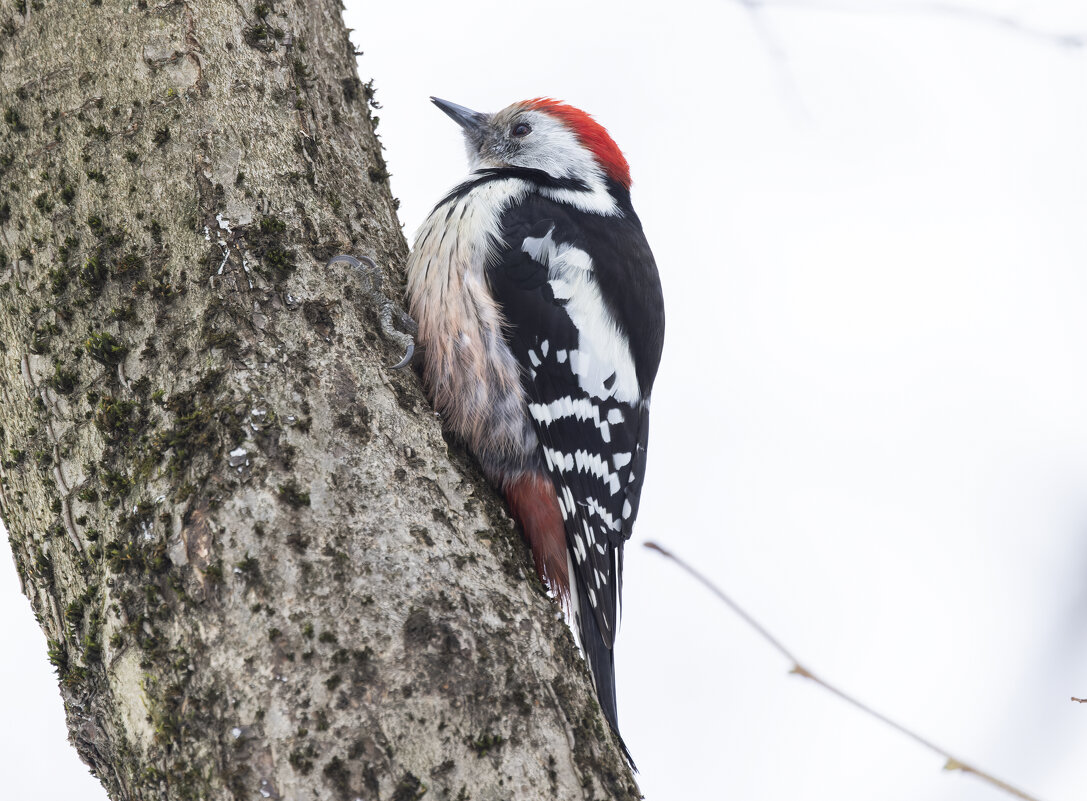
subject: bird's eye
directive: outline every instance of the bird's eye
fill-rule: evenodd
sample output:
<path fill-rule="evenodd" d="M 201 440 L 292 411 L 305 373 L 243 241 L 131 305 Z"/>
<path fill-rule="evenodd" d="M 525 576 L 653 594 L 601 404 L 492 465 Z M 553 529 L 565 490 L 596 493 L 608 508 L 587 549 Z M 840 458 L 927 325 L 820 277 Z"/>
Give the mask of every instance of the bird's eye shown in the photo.
<path fill-rule="evenodd" d="M 511 128 L 511 135 L 518 138 L 522 138 L 531 132 L 531 126 L 525 122 L 518 122 Z"/>

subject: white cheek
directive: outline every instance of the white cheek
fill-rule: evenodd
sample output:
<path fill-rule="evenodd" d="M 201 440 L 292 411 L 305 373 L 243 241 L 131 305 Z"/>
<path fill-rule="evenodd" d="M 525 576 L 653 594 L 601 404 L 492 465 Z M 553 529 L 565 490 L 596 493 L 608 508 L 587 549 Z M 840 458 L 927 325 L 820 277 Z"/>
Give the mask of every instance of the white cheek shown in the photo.
<path fill-rule="evenodd" d="M 573 177 L 584 178 L 601 172 L 595 160 L 572 131 L 547 115 L 537 114 L 530 119 L 533 130 L 524 141 L 519 153 L 512 158 L 516 165 L 540 169 L 556 177 Z"/>

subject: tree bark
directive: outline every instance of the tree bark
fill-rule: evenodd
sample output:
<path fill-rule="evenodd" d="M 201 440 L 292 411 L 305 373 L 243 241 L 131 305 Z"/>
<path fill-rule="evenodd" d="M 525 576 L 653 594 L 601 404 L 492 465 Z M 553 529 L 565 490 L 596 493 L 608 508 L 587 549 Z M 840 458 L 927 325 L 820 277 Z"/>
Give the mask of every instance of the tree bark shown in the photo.
<path fill-rule="evenodd" d="M 51 644 L 73 744 L 114 799 L 626 799 L 640 796 L 601 716 L 571 636 L 535 578 L 525 547 L 495 496 L 457 446 L 448 445 L 412 374 L 387 369 L 402 353 L 384 325 L 398 307 L 406 249 L 369 108 L 373 90 L 358 79 L 351 46 L 335 0 L 261 2 L 104 0 L 5 0 L 0 7 L 0 383 L 0 505 L 21 581 Z M 326 261 L 340 251 L 374 259 L 391 304 L 374 274 Z"/>

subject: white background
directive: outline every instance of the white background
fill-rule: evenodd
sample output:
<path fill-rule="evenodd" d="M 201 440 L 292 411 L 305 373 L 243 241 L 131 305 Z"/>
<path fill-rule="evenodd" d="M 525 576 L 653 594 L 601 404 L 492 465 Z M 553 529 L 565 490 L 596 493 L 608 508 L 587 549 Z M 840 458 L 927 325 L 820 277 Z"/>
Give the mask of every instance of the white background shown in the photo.
<path fill-rule="evenodd" d="M 346 19 L 361 50 L 360 76 L 375 79 L 383 140 L 409 238 L 432 205 L 466 170 L 457 127 L 426 100 L 432 94 L 487 112 L 538 94 L 562 98 L 597 115 L 628 154 L 634 177 L 634 200 L 660 265 L 669 314 L 665 359 L 657 381 L 646 493 L 627 560 L 625 616 L 617 652 L 620 717 L 647 799 L 967 801 L 1007 797 L 966 775 L 942 773 L 940 759 L 806 682 L 723 607 L 641 543 L 653 538 L 693 561 L 782 638 L 810 668 L 971 761 L 1049 801 L 1072 801 L 1086 796 L 1087 708 L 1068 700 L 1087 693 L 1087 51 L 939 10 L 947 5 L 873 2 L 815 9 L 800 0 L 753 15 L 737 2 L 465 2 L 348 4 Z M 61 704 L 39 632 L 7 559 L 1 559 L 0 766 L 7 798 L 67 801 L 105 797 L 65 741 Z M 1038 30 L 1087 34 L 1087 9 L 1080 1 L 990 2 L 959 6 L 1010 14 Z"/>

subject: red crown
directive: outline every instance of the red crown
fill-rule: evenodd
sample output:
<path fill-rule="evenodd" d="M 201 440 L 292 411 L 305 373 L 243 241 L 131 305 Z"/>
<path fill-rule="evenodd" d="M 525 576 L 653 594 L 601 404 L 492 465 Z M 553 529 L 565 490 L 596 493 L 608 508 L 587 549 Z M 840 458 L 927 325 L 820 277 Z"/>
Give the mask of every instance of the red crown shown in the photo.
<path fill-rule="evenodd" d="M 526 107 L 548 113 L 559 119 L 574 131 L 584 146 L 590 150 L 609 177 L 625 188 L 630 189 L 631 180 L 628 162 L 605 128 L 586 112 L 551 98 L 537 98 L 525 102 Z"/>

